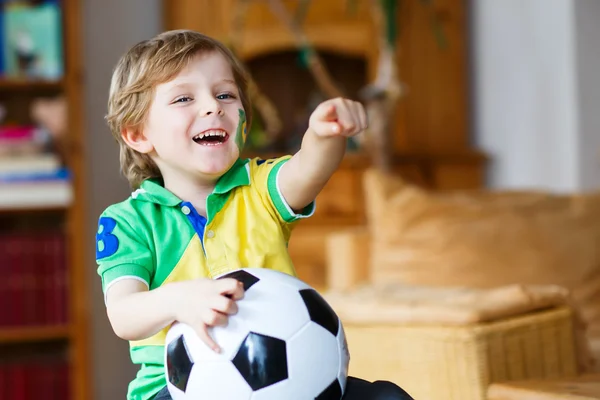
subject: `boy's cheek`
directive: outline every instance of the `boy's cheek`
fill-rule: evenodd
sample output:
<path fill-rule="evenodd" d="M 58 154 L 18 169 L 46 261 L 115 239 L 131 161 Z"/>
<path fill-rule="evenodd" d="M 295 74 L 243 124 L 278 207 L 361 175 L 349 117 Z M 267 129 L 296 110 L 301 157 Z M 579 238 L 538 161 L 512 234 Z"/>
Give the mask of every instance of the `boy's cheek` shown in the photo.
<path fill-rule="evenodd" d="M 243 109 L 239 109 L 239 117 L 238 126 L 236 130 L 235 139 L 236 144 L 241 152 L 245 144 L 247 137 L 248 132 L 245 113 Z"/>

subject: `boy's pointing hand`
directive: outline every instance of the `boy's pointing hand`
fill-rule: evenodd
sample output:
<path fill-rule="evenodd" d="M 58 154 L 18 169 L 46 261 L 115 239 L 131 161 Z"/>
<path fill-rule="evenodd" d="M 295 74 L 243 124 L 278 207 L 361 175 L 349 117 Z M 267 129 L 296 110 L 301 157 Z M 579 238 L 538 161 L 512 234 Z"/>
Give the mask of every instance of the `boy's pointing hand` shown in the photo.
<path fill-rule="evenodd" d="M 309 122 L 309 128 L 317 135 L 323 137 L 331 137 L 338 136 L 349 137 L 354 136 L 366 129 L 368 125 L 366 111 L 361 103 L 347 99 L 341 98 L 336 98 L 324 102 L 319 105 L 311 115 Z"/>

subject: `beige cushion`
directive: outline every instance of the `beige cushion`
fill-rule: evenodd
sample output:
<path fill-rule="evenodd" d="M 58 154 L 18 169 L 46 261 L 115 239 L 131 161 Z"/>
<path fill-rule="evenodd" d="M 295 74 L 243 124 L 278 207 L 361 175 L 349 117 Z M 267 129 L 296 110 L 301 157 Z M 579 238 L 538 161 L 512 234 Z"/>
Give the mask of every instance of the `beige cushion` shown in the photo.
<path fill-rule="evenodd" d="M 563 196 L 532 192 L 494 192 L 484 191 L 435 194 L 405 183 L 399 179 L 371 170 L 365 173 L 365 188 L 371 238 L 371 281 L 377 285 L 395 283 L 425 286 L 460 286 L 487 288 L 514 284 L 559 285 L 571 290 L 573 302 L 592 331 L 600 332 L 600 193 Z"/>
<path fill-rule="evenodd" d="M 343 321 L 361 324 L 408 324 L 456 326 L 491 322 L 505 319 L 544 309 L 567 305 L 567 290 L 561 287 L 550 285 L 532 285 L 528 286 L 512 285 L 489 289 L 463 288 L 453 287 L 437 288 L 398 284 L 378 287 L 367 285 L 347 291 L 338 291 L 330 290 L 324 294 L 329 302 Z"/>

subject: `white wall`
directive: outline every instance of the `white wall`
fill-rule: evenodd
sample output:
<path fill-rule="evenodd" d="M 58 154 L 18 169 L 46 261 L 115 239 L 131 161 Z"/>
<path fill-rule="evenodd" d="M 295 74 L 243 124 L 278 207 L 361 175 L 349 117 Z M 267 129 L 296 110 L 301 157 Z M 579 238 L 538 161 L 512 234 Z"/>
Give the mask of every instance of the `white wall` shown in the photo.
<path fill-rule="evenodd" d="M 85 233 L 89 239 L 88 286 L 90 290 L 89 301 L 92 306 L 91 346 L 94 390 L 93 395 L 95 400 L 107 400 L 124 399 L 129 381 L 134 377 L 136 370 L 129 358 L 128 344 L 114 335 L 107 320 L 99 278 L 96 273 L 94 240 L 99 214 L 110 204 L 125 199 L 129 194 L 128 184 L 120 177 L 119 172 L 117 147 L 103 118 L 106 113 L 109 83 L 112 70 L 118 59 L 127 48 L 137 42 L 155 35 L 161 30 L 160 0 L 85 0 L 83 29 L 84 41 L 86 134 L 89 212 L 87 220 L 89 231 Z"/>
<path fill-rule="evenodd" d="M 579 165 L 580 171 L 579 184 L 583 190 L 600 189 L 600 23 L 600 0 L 575 0 L 575 29 L 577 40 L 577 70 L 579 97 L 580 129 L 579 136 Z"/>
<path fill-rule="evenodd" d="M 473 4 L 473 32 L 474 110 L 475 114 L 474 133 L 477 144 L 492 157 L 489 176 L 489 186 L 496 188 L 525 188 L 536 187 L 560 191 L 573 190 L 579 188 L 579 123 L 575 52 L 574 7 L 573 0 L 477 0 Z"/>

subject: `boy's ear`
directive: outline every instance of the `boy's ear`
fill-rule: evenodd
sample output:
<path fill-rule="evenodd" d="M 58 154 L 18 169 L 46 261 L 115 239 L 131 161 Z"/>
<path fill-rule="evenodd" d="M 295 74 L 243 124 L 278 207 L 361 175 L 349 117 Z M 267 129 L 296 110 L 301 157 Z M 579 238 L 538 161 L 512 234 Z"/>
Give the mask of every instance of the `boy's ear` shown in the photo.
<path fill-rule="evenodd" d="M 126 144 L 133 149 L 141 153 L 145 154 L 149 153 L 154 150 L 153 145 L 139 129 L 122 129 L 121 135 Z"/>

